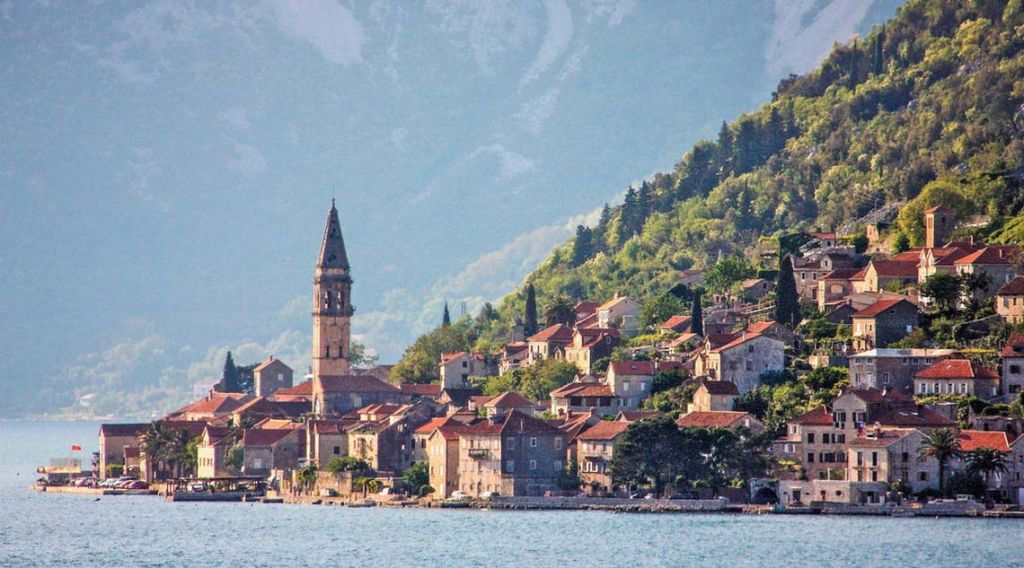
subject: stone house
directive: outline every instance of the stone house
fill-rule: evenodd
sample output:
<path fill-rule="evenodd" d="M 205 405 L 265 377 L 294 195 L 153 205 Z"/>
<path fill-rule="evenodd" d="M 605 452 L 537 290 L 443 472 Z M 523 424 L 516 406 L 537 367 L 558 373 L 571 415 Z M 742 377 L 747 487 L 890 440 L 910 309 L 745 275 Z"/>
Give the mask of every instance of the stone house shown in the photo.
<path fill-rule="evenodd" d="M 629 409 L 638 408 L 642 400 L 650 396 L 651 388 L 656 370 L 655 363 L 651 361 L 613 361 L 609 365 L 606 382 L 611 391 L 621 402 L 620 407 Z"/>
<path fill-rule="evenodd" d="M 376 471 L 390 472 L 398 475 L 414 463 L 415 453 L 413 434 L 416 429 L 431 419 L 431 407 L 423 402 L 412 405 L 371 405 L 358 411 L 359 421 L 346 429 L 348 440 L 348 455 L 365 461 Z"/>
<path fill-rule="evenodd" d="M 465 423 L 452 417 L 445 417 L 440 424 L 431 431 L 426 440 L 425 450 L 429 471 L 429 485 L 435 489 L 431 496 L 435 499 L 446 499 L 459 488 L 459 450 L 460 434 L 465 431 L 472 422 Z"/>
<path fill-rule="evenodd" d="M 332 376 L 327 375 L 313 377 L 313 415 L 318 418 L 338 417 L 358 408 L 374 404 L 400 404 L 404 402 L 404 397 L 399 388 L 368 375 L 344 375 Z"/>
<path fill-rule="evenodd" d="M 739 301 L 752 302 L 756 302 L 774 291 L 775 287 L 775 282 L 761 278 L 745 279 L 738 285 L 734 294 L 735 298 Z"/>
<path fill-rule="evenodd" d="M 1014 333 L 1009 339 L 1001 352 L 1002 375 L 1001 380 L 1004 394 L 1018 395 L 1024 388 L 1024 334 Z"/>
<path fill-rule="evenodd" d="M 875 292 L 884 291 L 895 291 L 910 286 L 916 285 L 918 281 L 918 260 L 904 261 L 890 259 L 888 260 L 871 260 L 865 270 L 864 281 L 866 290 Z"/>
<path fill-rule="evenodd" d="M 849 373 L 850 385 L 854 388 L 870 388 L 881 389 L 887 387 L 894 388 L 905 394 L 913 394 L 915 374 L 940 361 L 952 357 L 956 351 L 949 349 L 910 349 L 876 348 L 849 356 Z"/>
<path fill-rule="evenodd" d="M 688 406 L 688 412 L 704 412 L 733 411 L 740 394 L 735 384 L 730 381 L 720 380 L 714 381 L 702 380 L 693 395 L 692 401 Z"/>
<path fill-rule="evenodd" d="M 748 412 L 738 411 L 692 411 L 676 420 L 676 424 L 681 428 L 699 428 L 703 429 L 720 428 L 736 431 L 745 430 L 754 436 L 765 432 L 766 428 L 762 422 Z"/>
<path fill-rule="evenodd" d="M 308 421 L 306 431 L 306 464 L 315 465 L 320 469 L 324 469 L 333 458 L 345 458 L 348 454 L 348 441 L 347 428 L 354 425 L 359 421 L 356 417 L 348 417 L 329 420 L 324 419 Z"/>
<path fill-rule="evenodd" d="M 154 460 L 152 456 L 146 454 L 144 450 L 144 433 L 140 439 L 139 478 L 151 483 L 155 480 L 162 480 L 182 476 L 192 476 L 193 472 L 182 469 L 179 464 L 173 464 Z M 182 435 L 179 431 L 183 431 L 192 439 L 200 437 L 209 423 L 201 420 L 170 420 L 162 419 L 156 423 L 166 431 L 178 435 Z M 225 425 L 222 420 L 213 421 L 214 425 Z"/>
<path fill-rule="evenodd" d="M 1006 491 L 1011 501 L 1016 504 L 1024 504 L 1024 436 L 1019 436 L 1014 439 L 1010 445 L 1010 452 L 1007 458 L 1009 467 L 1006 473 L 1007 485 Z"/>
<path fill-rule="evenodd" d="M 581 480 L 583 489 L 588 492 L 609 492 L 613 490 L 614 486 L 609 470 L 614 454 L 615 447 L 630 423 L 626 422 L 600 421 L 581 433 L 577 438 L 577 449 L 576 460 L 579 469 L 578 473 Z"/>
<path fill-rule="evenodd" d="M 860 274 L 861 269 L 855 268 L 837 268 L 823 275 L 818 281 L 818 290 L 816 295 L 818 308 L 822 313 L 831 313 L 830 306 L 837 303 L 844 303 L 845 298 L 855 292 L 854 283 L 854 278 Z"/>
<path fill-rule="evenodd" d="M 503 496 L 541 496 L 547 491 L 556 489 L 557 479 L 565 467 L 565 434 L 554 425 L 517 411 L 512 411 L 501 417 L 493 417 L 469 426 L 459 434 L 459 486 L 462 491 L 474 497 L 490 492 L 496 492 Z"/>
<path fill-rule="evenodd" d="M 794 276 L 799 297 L 805 301 L 818 302 L 819 282 L 826 275 L 836 269 L 853 268 L 857 263 L 859 256 L 853 253 L 852 249 L 839 248 L 841 249 L 820 249 L 804 257 L 792 257 Z"/>
<path fill-rule="evenodd" d="M 504 415 L 512 411 L 517 411 L 524 414 L 532 414 L 534 409 L 534 404 L 528 399 L 519 393 L 514 391 L 509 391 L 489 399 L 481 404 L 483 411 L 485 417 L 490 418 Z"/>
<path fill-rule="evenodd" d="M 939 361 L 916 374 L 914 382 L 914 392 L 919 395 L 956 394 L 990 399 L 1000 395 L 1000 378 L 998 373 L 994 370 L 986 368 L 975 362 L 961 358 L 951 358 Z"/>
<path fill-rule="evenodd" d="M 783 370 L 785 366 L 784 343 L 778 339 L 764 335 L 745 333 L 723 345 L 705 350 L 695 361 L 695 374 L 717 380 L 729 381 L 735 384 L 741 394 L 751 391 L 760 385 L 760 378 L 765 372 Z"/>
<path fill-rule="evenodd" d="M 533 335 L 527 339 L 528 349 L 528 359 L 523 363 L 533 364 L 546 359 L 564 357 L 564 350 L 573 340 L 574 335 L 572 329 L 560 323 L 548 327 Z"/>
<path fill-rule="evenodd" d="M 267 397 L 273 395 L 277 390 L 289 388 L 293 386 L 293 378 L 294 372 L 290 367 L 278 359 L 271 356 L 268 360 L 262 363 L 253 369 L 253 374 L 255 393 L 256 397 Z"/>
<path fill-rule="evenodd" d="M 989 493 L 998 495 L 1003 498 L 1011 499 L 1015 497 L 1012 493 L 1019 493 L 1015 485 L 1015 466 L 1012 462 L 1014 457 L 1009 438 L 1005 432 L 982 431 L 976 430 L 961 430 L 957 437 L 960 444 L 960 450 L 965 454 L 984 448 L 994 449 L 1005 454 L 1008 466 L 1007 471 L 999 471 L 983 474 Z M 956 459 L 951 465 L 951 470 L 963 471 L 966 467 L 966 460 Z"/>
<path fill-rule="evenodd" d="M 864 351 L 876 348 L 883 348 L 894 342 L 903 338 L 919 326 L 920 313 L 918 307 L 904 299 L 889 299 L 876 302 L 870 306 L 853 314 L 852 319 L 852 331 L 854 347 L 858 351 Z"/>
<path fill-rule="evenodd" d="M 912 493 L 918 493 L 925 490 L 938 488 L 938 465 L 936 460 L 918 461 L 919 451 L 925 435 L 917 429 L 897 428 L 883 429 L 879 427 L 868 427 L 862 434 L 848 442 L 848 480 L 860 482 L 883 482 L 890 486 L 898 480 L 908 487 Z"/>
<path fill-rule="evenodd" d="M 1024 276 L 1017 276 L 1009 282 L 1001 286 L 996 293 L 996 299 L 995 303 L 996 311 L 1008 324 L 1018 325 L 1024 323 Z"/>
<path fill-rule="evenodd" d="M 659 331 L 664 334 L 669 333 L 682 333 L 691 331 L 692 317 L 688 315 L 674 315 L 670 317 L 659 326 Z"/>
<path fill-rule="evenodd" d="M 211 392 L 204 397 L 166 415 L 163 420 L 174 421 L 212 421 L 229 418 L 234 411 L 254 399 L 252 395 L 241 393 Z"/>
<path fill-rule="evenodd" d="M 574 381 L 556 389 L 550 393 L 551 397 L 551 412 L 556 416 L 568 415 L 572 413 L 593 412 L 599 416 L 613 416 L 619 412 L 621 404 L 619 398 L 615 396 L 609 386 L 596 382 L 578 382 Z"/>
<path fill-rule="evenodd" d="M 248 475 L 268 476 L 273 469 L 288 469 L 297 467 L 300 458 L 304 453 L 304 433 L 300 427 L 295 429 L 250 429 L 243 432 L 241 443 L 243 450 L 243 474 Z"/>
<path fill-rule="evenodd" d="M 530 353 L 527 341 L 520 341 L 504 345 L 499 358 L 499 374 L 505 374 L 521 366 L 529 364 L 529 357 Z"/>
<path fill-rule="evenodd" d="M 637 302 L 625 296 L 616 295 L 613 299 L 606 302 L 597 308 L 598 327 L 605 328 L 613 327 L 619 329 L 621 334 L 629 338 L 635 335 L 639 328 L 639 318 L 641 307 Z"/>
<path fill-rule="evenodd" d="M 754 322 L 749 324 L 737 334 L 741 335 L 744 331 L 748 334 L 762 335 L 768 337 L 780 340 L 786 345 L 791 347 L 798 348 L 800 344 L 800 339 L 799 335 L 774 320 L 766 320 L 768 321 Z"/>
<path fill-rule="evenodd" d="M 196 474 L 198 478 L 210 478 L 230 475 L 238 472 L 230 472 L 226 464 L 230 448 L 239 441 L 236 436 L 232 436 L 232 429 L 227 427 L 208 426 L 203 430 L 202 439 L 197 448 L 197 470 Z"/>
<path fill-rule="evenodd" d="M 619 345 L 619 333 L 617 329 L 611 328 L 578 328 L 574 330 L 572 342 L 564 347 L 564 357 L 566 361 L 574 363 L 582 373 L 587 374 L 591 372 L 593 363 L 599 359 L 610 356 L 615 347 Z"/>
<path fill-rule="evenodd" d="M 451 352 L 449 353 L 442 353 L 439 368 L 439 372 L 442 388 L 462 389 L 471 387 L 469 376 L 493 376 L 497 371 L 487 360 L 483 354 L 476 352 Z"/>
<path fill-rule="evenodd" d="M 991 298 L 1004 286 L 1008 284 L 1016 275 L 1013 265 L 1012 260 L 1019 252 L 1019 248 L 1015 245 L 994 245 L 985 247 L 959 259 L 954 262 L 955 268 L 958 274 L 963 275 L 969 274 L 976 275 L 984 274 L 992 281 L 987 288 L 975 291 L 975 297 L 980 300 Z"/>
<path fill-rule="evenodd" d="M 123 467 L 123 471 L 127 471 L 125 455 L 127 449 L 138 449 L 140 445 L 140 438 L 150 427 L 150 423 L 128 423 L 124 424 L 101 424 L 99 432 L 99 450 L 98 475 L 99 479 L 106 479 L 108 467 L 112 465 L 119 465 Z"/>

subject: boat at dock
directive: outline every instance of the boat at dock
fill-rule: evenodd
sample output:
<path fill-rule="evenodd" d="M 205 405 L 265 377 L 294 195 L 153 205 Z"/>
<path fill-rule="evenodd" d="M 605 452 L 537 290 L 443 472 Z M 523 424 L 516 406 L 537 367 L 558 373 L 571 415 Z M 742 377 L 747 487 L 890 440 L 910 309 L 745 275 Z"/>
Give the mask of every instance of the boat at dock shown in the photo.
<path fill-rule="evenodd" d="M 266 482 L 262 477 L 254 476 L 242 476 L 240 477 L 223 477 L 196 479 L 180 479 L 168 480 L 166 484 L 166 498 L 171 501 L 245 502 L 250 501 L 258 501 L 266 496 Z"/>

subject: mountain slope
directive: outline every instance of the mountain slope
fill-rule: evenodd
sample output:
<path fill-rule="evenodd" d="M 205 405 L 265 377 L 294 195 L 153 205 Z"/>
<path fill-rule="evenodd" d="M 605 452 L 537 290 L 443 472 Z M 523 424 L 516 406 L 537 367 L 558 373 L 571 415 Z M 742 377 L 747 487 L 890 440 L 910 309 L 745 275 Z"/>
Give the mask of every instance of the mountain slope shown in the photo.
<path fill-rule="evenodd" d="M 986 214 L 992 219 L 987 231 L 1021 224 L 1011 218 L 1024 207 L 1021 185 L 1024 162 L 1024 52 L 1024 9 L 1019 1 L 914 0 L 902 7 L 891 21 L 862 38 L 835 47 L 816 71 L 782 80 L 771 102 L 723 127 L 716 141 L 699 141 L 669 173 L 658 174 L 626 195 L 625 204 L 608 210 L 595 228 L 578 232 L 579 238 L 556 248 L 528 279 L 534 283 L 541 305 L 559 295 L 600 300 L 620 291 L 643 300 L 671 288 L 679 272 L 691 266 L 707 266 L 721 255 L 746 255 L 756 262 L 755 245 L 763 237 L 799 229 L 835 229 L 887 204 L 909 202 L 904 211 L 913 211 L 940 200 L 956 199 L 965 214 Z M 476 339 L 500 341 L 512 317 L 522 312 L 523 292 L 519 289 L 504 298 L 495 317 L 478 319 Z M 914 242 L 920 238 L 920 216 L 904 214 L 896 227 Z M 395 372 L 417 379 L 400 365 Z"/>

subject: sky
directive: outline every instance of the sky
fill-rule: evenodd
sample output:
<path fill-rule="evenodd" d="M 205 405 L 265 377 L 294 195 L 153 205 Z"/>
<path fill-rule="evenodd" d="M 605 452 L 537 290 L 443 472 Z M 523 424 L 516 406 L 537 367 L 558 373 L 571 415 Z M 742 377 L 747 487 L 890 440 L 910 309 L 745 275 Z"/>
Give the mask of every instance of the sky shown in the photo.
<path fill-rule="evenodd" d="M 780 78 L 812 69 L 836 41 L 844 41 L 893 15 L 897 0 L 685 1 L 596 0 L 352 2 L 333 0 L 158 2 L 0 2 L 0 259 L 0 380 L 12 395 L 0 402 L 0 417 L 65 410 L 118 415 L 155 413 L 216 379 L 228 348 L 242 364 L 275 355 L 302 371 L 309 365 L 312 273 L 330 199 L 336 198 L 352 266 L 356 337 L 390 363 L 398 359 L 407 343 L 439 322 L 443 301 L 472 310 L 507 293 L 560 242 L 633 183 L 670 168 L 695 141 L 714 136 L 721 124 L 769 99 Z"/>

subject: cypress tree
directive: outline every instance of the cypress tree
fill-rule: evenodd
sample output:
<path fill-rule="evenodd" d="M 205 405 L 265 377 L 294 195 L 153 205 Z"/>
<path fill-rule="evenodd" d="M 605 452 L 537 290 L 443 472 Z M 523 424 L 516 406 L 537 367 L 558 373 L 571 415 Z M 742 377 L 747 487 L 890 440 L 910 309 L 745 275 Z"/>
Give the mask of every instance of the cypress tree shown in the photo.
<path fill-rule="evenodd" d="M 885 26 L 883 24 L 875 38 L 874 49 L 874 55 L 873 68 L 874 74 L 879 75 L 883 73 L 885 69 L 884 55 L 883 51 L 885 39 Z"/>
<path fill-rule="evenodd" d="M 572 266 L 579 266 L 588 260 L 594 253 L 592 241 L 592 230 L 582 225 L 578 225 L 576 229 L 576 236 L 573 245 L 571 262 Z"/>
<path fill-rule="evenodd" d="M 626 193 L 621 211 L 620 222 L 620 245 L 626 240 L 630 238 L 639 230 L 638 223 L 640 216 L 637 191 L 631 186 Z"/>
<path fill-rule="evenodd" d="M 787 255 L 782 260 L 776 288 L 775 320 L 781 324 L 792 329 L 800 322 L 800 307 L 791 258 Z"/>
<path fill-rule="evenodd" d="M 700 290 L 694 290 L 691 313 L 691 332 L 703 336 L 704 334 L 702 308 L 701 297 Z"/>
<path fill-rule="evenodd" d="M 595 252 L 601 252 L 605 250 L 608 231 L 612 218 L 612 211 L 607 201 L 603 206 L 597 226 L 592 235 L 592 245 Z"/>
<path fill-rule="evenodd" d="M 223 369 L 220 385 L 220 392 L 240 392 L 239 373 L 237 368 L 234 363 L 231 351 L 228 351 L 226 357 Z"/>
<path fill-rule="evenodd" d="M 528 285 L 526 291 L 526 296 L 524 326 L 524 331 L 527 336 L 535 335 L 538 331 L 538 327 L 537 310 L 535 288 L 531 281 Z"/>
<path fill-rule="evenodd" d="M 443 312 L 442 327 L 448 327 L 451 323 L 449 309 L 448 304 L 449 303 L 445 302 Z"/>

